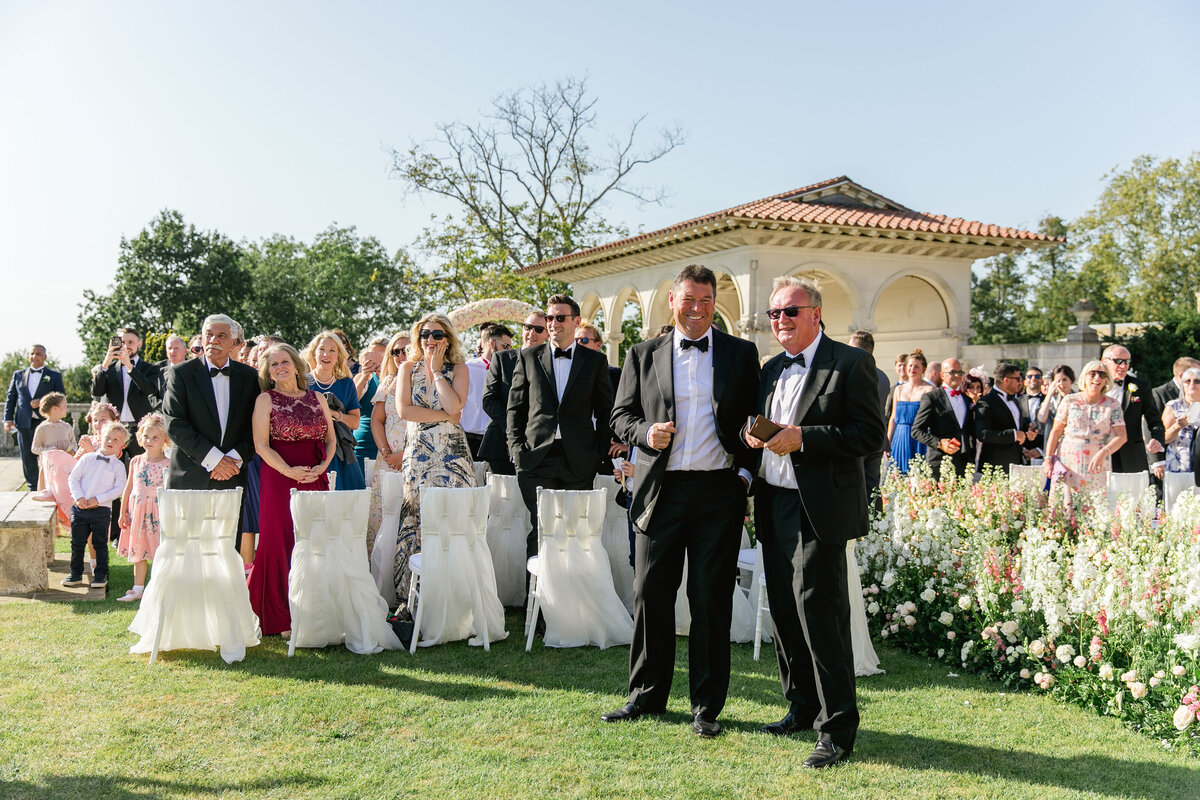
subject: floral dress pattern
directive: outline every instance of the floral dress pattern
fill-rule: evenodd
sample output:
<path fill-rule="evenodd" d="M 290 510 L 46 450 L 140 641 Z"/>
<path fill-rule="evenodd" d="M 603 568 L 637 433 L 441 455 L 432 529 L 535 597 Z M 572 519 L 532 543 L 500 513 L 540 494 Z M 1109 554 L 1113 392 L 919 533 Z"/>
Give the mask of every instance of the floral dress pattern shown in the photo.
<path fill-rule="evenodd" d="M 407 600 L 411 575 L 408 564 L 409 556 L 420 550 L 420 490 L 423 486 L 456 488 L 475 487 L 474 467 L 463 429 L 459 424 L 444 421 L 432 423 L 414 423 L 405 445 L 402 469 L 405 475 L 400 527 L 393 574 L 399 604 L 397 615 L 404 617 L 408 615 Z M 442 410 L 435 392 L 426 380 L 426 370 L 423 362 L 411 363 L 412 388 L 411 401 L 414 406 Z M 454 364 L 445 364 L 440 373 L 452 381 Z"/>
<path fill-rule="evenodd" d="M 164 485 L 166 471 L 170 460 L 165 458 L 155 462 L 148 461 L 143 453 L 133 457 L 130 466 L 132 481 L 128 512 L 130 525 L 120 531 L 117 553 L 133 562 L 151 560 L 160 542 L 161 532 L 158 492 Z"/>
<path fill-rule="evenodd" d="M 385 377 L 372 399 L 372 404 L 384 402 L 385 414 L 385 436 L 389 447 L 393 453 L 404 454 L 408 424 L 401 419 L 395 390 L 398 382 L 398 375 Z M 381 483 L 381 473 L 394 471 L 381 456 L 377 455 L 371 485 L 372 492 L 368 526 L 368 550 L 372 548 L 382 520 L 383 513 Z M 369 411 L 364 408 L 363 415 L 369 415 Z"/>
<path fill-rule="evenodd" d="M 1116 427 L 1124 427 L 1124 418 L 1120 403 L 1105 395 L 1095 404 L 1086 403 L 1083 393 L 1074 393 L 1066 397 L 1060 404 L 1056 414 L 1056 424 L 1065 421 L 1058 453 L 1060 468 L 1056 468 L 1053 478 L 1054 485 L 1064 485 L 1072 491 L 1102 491 L 1106 488 L 1108 475 L 1111 471 L 1111 456 L 1106 457 L 1100 470 L 1094 473 L 1088 472 L 1087 467 L 1092 457 L 1110 441 Z"/>
<path fill-rule="evenodd" d="M 1185 424 L 1171 443 L 1167 444 L 1165 449 L 1166 463 L 1166 470 L 1170 472 L 1189 472 L 1193 471 L 1191 454 L 1193 441 L 1197 430 L 1196 426 Z M 1185 399 L 1181 397 L 1171 401 L 1167 407 L 1171 409 L 1179 421 L 1186 423 L 1191 404 Z"/>

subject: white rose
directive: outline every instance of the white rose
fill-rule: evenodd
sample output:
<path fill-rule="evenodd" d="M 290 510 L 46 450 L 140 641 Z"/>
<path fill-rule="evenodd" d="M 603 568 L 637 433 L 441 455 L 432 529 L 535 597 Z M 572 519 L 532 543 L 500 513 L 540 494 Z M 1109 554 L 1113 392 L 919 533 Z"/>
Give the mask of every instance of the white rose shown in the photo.
<path fill-rule="evenodd" d="M 904 610 L 906 614 L 911 614 L 915 611 L 917 607 L 915 602 L 909 600 L 904 603 Z"/>
<path fill-rule="evenodd" d="M 1087 660 L 1083 655 L 1079 655 L 1075 657 L 1073 662 L 1076 667 L 1080 668 L 1084 668 L 1087 664 Z"/>
<path fill-rule="evenodd" d="M 885 639 L 890 635 L 889 631 L 887 628 L 883 628 L 880 632 L 880 636 Z"/>
<path fill-rule="evenodd" d="M 896 578 L 893 572 L 887 570 L 880 581 L 880 585 L 885 589 L 889 588 L 896 582 Z"/>
<path fill-rule="evenodd" d="M 1146 684 L 1139 682 L 1131 682 L 1128 687 L 1134 699 L 1141 699 L 1147 694 L 1148 690 Z"/>
<path fill-rule="evenodd" d="M 953 622 L 953 616 L 950 612 L 942 611 L 939 617 L 939 622 L 945 626 L 950 626 Z"/>
<path fill-rule="evenodd" d="M 1018 629 L 1018 625 L 1015 621 L 1009 620 L 1003 623 L 1000 627 L 1003 634 L 1007 637 L 1013 637 L 1016 633 Z"/>
<path fill-rule="evenodd" d="M 1183 676 L 1187 671 L 1185 667 L 1181 665 L 1176 665 L 1172 667 L 1172 674 L 1177 677 Z"/>
<path fill-rule="evenodd" d="M 1060 662 L 1065 664 L 1071 661 L 1075 655 L 1075 651 L 1072 645 L 1065 644 L 1058 647 L 1055 652 L 1055 656 Z"/>
<path fill-rule="evenodd" d="M 905 624 L 909 627 L 915 626 L 916 620 L 914 616 L 910 615 L 906 615 L 903 620 Z"/>
<path fill-rule="evenodd" d="M 1098 672 L 1100 678 L 1108 681 L 1112 681 L 1114 677 L 1114 670 L 1111 664 L 1106 663 L 1101 665 Z"/>
<path fill-rule="evenodd" d="M 924 602 L 928 603 L 932 602 L 936 597 L 936 593 L 932 588 L 928 588 L 921 592 L 920 597 Z"/>
<path fill-rule="evenodd" d="M 1149 678 L 1148 684 L 1151 688 L 1155 688 L 1161 683 L 1161 679 L 1156 676 Z"/>
<path fill-rule="evenodd" d="M 1035 658 L 1041 658 L 1045 652 L 1045 645 L 1043 641 L 1039 639 L 1036 639 L 1029 643 L 1028 648 L 1029 654 Z"/>
<path fill-rule="evenodd" d="M 866 611 L 872 615 L 878 614 L 880 607 L 876 602 L 872 601 L 867 607 Z"/>
<path fill-rule="evenodd" d="M 1024 602 L 1020 600 L 1014 600 L 1011 607 L 1012 612 L 1017 614 L 1022 613 L 1026 610 L 1026 606 Z"/>
<path fill-rule="evenodd" d="M 1194 722 L 1196 718 L 1195 712 L 1188 706 L 1181 705 L 1176 711 L 1173 716 L 1173 724 L 1178 730 L 1182 731 Z"/>
<path fill-rule="evenodd" d="M 1137 670 L 1131 670 L 1121 674 L 1120 679 L 1121 682 L 1128 683 L 1136 681 L 1138 677 L 1138 673 Z"/>
<path fill-rule="evenodd" d="M 963 594 L 958 599 L 958 605 L 961 610 L 969 610 L 972 606 L 972 600 L 971 596 L 967 594 Z"/>
<path fill-rule="evenodd" d="M 946 635 L 949 640 L 952 640 L 956 638 L 956 632 L 953 630 L 949 630 Z"/>
<path fill-rule="evenodd" d="M 937 657 L 940 659 L 944 656 L 945 652 L 945 648 L 940 648 L 937 652 Z"/>
<path fill-rule="evenodd" d="M 1030 679 L 1030 674 L 1028 669 L 1021 669 L 1019 674 L 1022 679 Z"/>
<path fill-rule="evenodd" d="M 1176 646 L 1182 650 L 1189 651 L 1195 651 L 1200 650 L 1200 634 L 1191 633 L 1181 634 L 1174 635 L 1173 640 Z"/>

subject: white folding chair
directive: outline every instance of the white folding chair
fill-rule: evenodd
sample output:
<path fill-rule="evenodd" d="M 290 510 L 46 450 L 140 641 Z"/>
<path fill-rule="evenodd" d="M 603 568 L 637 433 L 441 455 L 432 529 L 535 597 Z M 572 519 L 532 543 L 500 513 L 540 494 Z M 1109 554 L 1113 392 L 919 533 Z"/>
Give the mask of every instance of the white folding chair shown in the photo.
<path fill-rule="evenodd" d="M 523 604 L 526 594 L 526 541 L 530 526 L 529 514 L 522 498 L 516 476 L 498 475 L 493 473 L 488 476 L 487 483 L 490 498 L 486 536 L 494 567 L 498 595 L 503 606 L 519 606 Z"/>
<path fill-rule="evenodd" d="M 328 491 L 336 491 L 336 482 L 338 473 L 334 470 L 327 470 L 328 481 L 328 485 L 327 487 Z"/>
<path fill-rule="evenodd" d="M 616 500 L 618 492 L 614 478 L 602 475 L 595 478 L 594 489 L 607 489 L 609 496 L 602 535 L 602 542 L 607 553 L 616 592 L 628 612 L 632 615 L 634 595 L 634 571 L 629 562 L 630 551 L 629 546 L 627 510 L 618 504 Z"/>
<path fill-rule="evenodd" d="M 395 608 L 398 604 L 394 581 L 394 563 L 397 550 L 404 485 L 404 474 L 399 471 L 388 471 L 379 472 L 382 509 L 381 522 L 374 541 L 370 557 L 370 571 L 380 596 L 384 599 L 389 608 Z"/>
<path fill-rule="evenodd" d="M 288 595 L 292 629 L 288 652 L 290 657 L 297 647 L 322 647 L 344 643 L 351 652 L 366 654 L 401 648 L 401 644 L 386 621 L 387 607 L 366 567 L 365 538 L 371 491 L 314 492 L 291 489 L 290 507 L 295 531 Z"/>
<path fill-rule="evenodd" d="M 234 546 L 242 493 L 241 488 L 215 491 L 183 490 L 160 490 L 161 543 L 154 556 L 155 566 L 144 596 L 129 629 L 141 637 L 130 649 L 131 653 L 150 653 L 150 663 L 155 663 L 159 652 L 180 649 L 218 650 L 225 663 L 243 660 L 246 649 L 260 642 L 260 626 L 251 606 L 242 564 Z"/>
<path fill-rule="evenodd" d="M 1149 485 L 1149 471 L 1143 471 L 1135 473 L 1123 473 L 1109 472 L 1107 483 L 1107 501 L 1111 509 L 1116 510 L 1120 497 L 1127 494 L 1135 504 L 1139 504 L 1146 489 Z"/>
<path fill-rule="evenodd" d="M 364 461 L 364 478 L 366 486 L 371 486 L 376 469 L 376 459 L 366 458 Z"/>
<path fill-rule="evenodd" d="M 754 594 L 753 604 L 755 608 L 755 632 L 753 657 L 755 661 L 759 660 L 761 645 L 764 641 L 771 642 L 772 636 L 769 629 L 764 630 L 764 612 L 769 613 L 768 599 L 766 589 L 766 580 L 763 566 L 764 565 L 761 541 L 755 546 L 754 576 L 750 591 Z M 738 560 L 742 559 L 741 552 Z"/>
<path fill-rule="evenodd" d="M 1045 476 L 1041 467 L 1037 466 L 1014 465 L 1009 466 L 1009 477 L 1010 485 L 1015 489 L 1027 488 L 1039 490 L 1045 485 Z"/>
<path fill-rule="evenodd" d="M 491 470 L 488 462 L 482 461 L 474 461 L 473 464 L 475 479 L 475 487 L 482 487 L 487 485 L 487 477 Z"/>
<path fill-rule="evenodd" d="M 602 648 L 632 642 L 633 620 L 613 588 L 612 573 L 602 539 L 607 492 L 603 489 L 588 491 L 549 490 L 538 488 L 539 555 L 529 559 L 527 567 L 531 575 L 526 620 L 526 651 L 530 651 L 539 613 L 546 619 L 545 645 L 557 647 L 570 647 L 594 644 Z"/>
<path fill-rule="evenodd" d="M 506 637 L 503 608 L 497 595 L 494 570 L 486 536 L 490 490 L 485 486 L 469 488 L 421 488 L 421 552 L 410 556 L 409 563 L 412 573 L 408 606 L 416 608 L 410 653 L 414 653 L 418 643 L 424 647 L 470 637 L 469 643 L 490 650 L 490 643 Z"/>
<path fill-rule="evenodd" d="M 1196 493 L 1195 473 L 1191 472 L 1164 472 L 1164 509 L 1169 515 L 1180 495 L 1184 493 Z"/>

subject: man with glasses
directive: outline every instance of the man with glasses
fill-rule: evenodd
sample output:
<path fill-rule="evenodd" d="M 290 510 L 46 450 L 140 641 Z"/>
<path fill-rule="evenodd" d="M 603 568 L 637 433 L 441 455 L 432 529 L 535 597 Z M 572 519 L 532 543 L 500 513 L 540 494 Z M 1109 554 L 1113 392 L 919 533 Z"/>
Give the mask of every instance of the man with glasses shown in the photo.
<path fill-rule="evenodd" d="M 1027 405 L 1020 393 L 1022 386 L 1022 373 L 1018 366 L 1002 362 L 996 368 L 994 373 L 995 387 L 974 406 L 973 416 L 975 437 L 979 444 L 978 468 L 982 470 L 987 465 L 993 465 L 1007 474 L 1009 466 L 1023 464 L 1025 443 L 1035 439 L 1038 433 L 1031 422 Z"/>
<path fill-rule="evenodd" d="M 537 555 L 537 489 L 591 490 L 601 460 L 606 457 L 611 439 L 609 424 L 613 401 L 605 357 L 599 352 L 576 344 L 575 331 L 580 322 L 578 302 L 566 294 L 555 294 L 548 299 L 546 321 L 552 341 L 519 352 L 508 397 L 508 444 L 522 496 L 530 513 L 532 526 L 527 538 L 527 557 Z"/>
<path fill-rule="evenodd" d="M 1036 366 L 1031 366 L 1026 369 L 1024 376 L 1023 395 L 1026 401 L 1029 416 L 1037 429 L 1037 436 L 1025 443 L 1025 454 L 1028 459 L 1041 458 L 1043 454 L 1042 450 L 1044 446 L 1045 436 L 1041 426 L 1036 423 L 1041 404 L 1047 399 L 1044 394 L 1043 375 L 1042 371 Z"/>
<path fill-rule="evenodd" d="M 513 340 L 512 331 L 503 324 L 495 323 L 485 323 L 481 325 L 480 344 L 480 355 L 466 362 L 470 379 L 468 394 L 462 413 L 461 422 L 473 460 L 481 460 L 479 453 L 490 419 L 483 409 L 483 396 L 487 374 L 495 354 L 511 349 Z"/>
<path fill-rule="evenodd" d="M 482 399 L 482 408 L 489 418 L 478 453 L 478 459 L 488 463 L 494 474 L 515 475 L 515 468 L 508 454 L 507 437 L 507 407 L 509 392 L 518 351 L 511 348 L 496 351 L 488 368 Z M 521 326 L 522 349 L 538 346 L 549 340 L 544 312 L 534 311 L 527 316 Z"/>
<path fill-rule="evenodd" d="M 942 388 L 938 391 L 928 392 L 922 396 L 912 427 L 912 437 L 926 445 L 925 457 L 935 477 L 940 475 L 943 460 L 948 457 L 956 473 L 961 477 L 973 474 L 975 449 L 973 410 L 974 406 L 970 399 L 962 390 L 965 373 L 959 360 L 955 358 L 946 358 L 941 363 Z"/>
<path fill-rule="evenodd" d="M 1132 473 L 1148 471 L 1151 462 L 1156 463 L 1164 459 L 1164 448 L 1160 441 L 1151 435 L 1147 442 L 1143 429 L 1143 423 L 1154 425 L 1152 408 L 1154 403 L 1149 383 L 1129 374 L 1131 367 L 1131 354 L 1126 348 L 1115 345 L 1104 349 L 1102 360 L 1112 379 L 1113 385 L 1107 394 L 1121 404 L 1125 421 L 1126 443 L 1112 455 L 1112 471 L 1116 473 Z"/>

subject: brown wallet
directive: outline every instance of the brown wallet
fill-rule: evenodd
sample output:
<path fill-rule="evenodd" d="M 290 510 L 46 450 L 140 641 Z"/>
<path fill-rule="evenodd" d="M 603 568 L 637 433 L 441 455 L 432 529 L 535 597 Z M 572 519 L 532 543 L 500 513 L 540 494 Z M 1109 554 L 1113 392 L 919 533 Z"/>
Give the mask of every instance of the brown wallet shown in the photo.
<path fill-rule="evenodd" d="M 782 427 L 768 419 L 763 415 L 758 415 L 751 420 L 748 429 L 748 433 L 761 441 L 768 441 L 781 431 Z"/>

